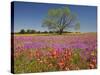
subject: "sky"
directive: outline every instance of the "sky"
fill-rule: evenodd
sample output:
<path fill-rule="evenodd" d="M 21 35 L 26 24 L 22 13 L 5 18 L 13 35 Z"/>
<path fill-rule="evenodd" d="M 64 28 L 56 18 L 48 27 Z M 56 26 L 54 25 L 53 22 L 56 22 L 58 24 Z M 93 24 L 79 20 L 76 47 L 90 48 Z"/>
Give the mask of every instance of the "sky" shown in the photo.
<path fill-rule="evenodd" d="M 80 21 L 80 31 L 83 32 L 96 32 L 97 30 L 97 7 L 95 6 L 85 6 L 75 5 L 59 4 L 49 4 L 41 3 L 25 2 L 14 2 L 14 32 L 18 32 L 22 29 L 34 29 L 38 31 L 44 31 L 49 29 L 45 28 L 42 27 L 43 21 L 47 15 L 49 9 L 56 8 L 60 8 L 66 6 L 68 6 L 72 13 L 76 13 L 79 21 Z"/>

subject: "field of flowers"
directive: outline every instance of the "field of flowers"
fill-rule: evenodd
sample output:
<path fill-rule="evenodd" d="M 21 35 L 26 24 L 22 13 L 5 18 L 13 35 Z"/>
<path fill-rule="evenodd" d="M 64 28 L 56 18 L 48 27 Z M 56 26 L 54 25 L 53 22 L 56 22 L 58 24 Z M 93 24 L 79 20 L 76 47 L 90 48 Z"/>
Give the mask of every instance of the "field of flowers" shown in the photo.
<path fill-rule="evenodd" d="M 43 72 L 60 71 L 76 70 L 87 69 L 93 69 L 97 68 L 97 37 L 96 33 L 85 33 L 83 34 L 76 34 L 58 35 L 52 35 L 48 36 L 42 35 L 44 36 L 30 35 L 32 34 L 27 35 L 27 36 L 23 34 L 22 36 L 18 35 L 15 35 L 14 38 L 14 73 L 22 73 L 39 72 Z"/>

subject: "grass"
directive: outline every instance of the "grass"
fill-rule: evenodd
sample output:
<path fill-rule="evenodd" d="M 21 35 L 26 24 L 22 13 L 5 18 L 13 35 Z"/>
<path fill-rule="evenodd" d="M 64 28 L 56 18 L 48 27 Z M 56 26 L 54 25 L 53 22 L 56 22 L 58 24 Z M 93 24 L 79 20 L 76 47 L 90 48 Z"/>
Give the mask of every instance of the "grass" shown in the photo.
<path fill-rule="evenodd" d="M 75 34 L 79 35 L 84 33 L 64 33 L 61 35 L 54 33 L 41 33 L 43 34 L 39 33 L 41 34 L 33 33 L 35 34 L 14 34 L 14 36 L 54 36 L 54 35 L 56 36 L 60 36 L 65 35 L 63 36 L 70 35 L 77 35 Z"/>

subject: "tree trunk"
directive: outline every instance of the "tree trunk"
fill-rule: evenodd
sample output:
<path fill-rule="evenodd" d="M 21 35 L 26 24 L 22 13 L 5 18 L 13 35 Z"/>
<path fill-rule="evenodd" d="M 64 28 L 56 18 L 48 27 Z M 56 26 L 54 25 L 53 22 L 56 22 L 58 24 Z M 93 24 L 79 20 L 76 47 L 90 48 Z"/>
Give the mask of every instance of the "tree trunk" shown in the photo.
<path fill-rule="evenodd" d="M 62 28 L 59 32 L 59 35 L 62 35 L 63 32 Z"/>

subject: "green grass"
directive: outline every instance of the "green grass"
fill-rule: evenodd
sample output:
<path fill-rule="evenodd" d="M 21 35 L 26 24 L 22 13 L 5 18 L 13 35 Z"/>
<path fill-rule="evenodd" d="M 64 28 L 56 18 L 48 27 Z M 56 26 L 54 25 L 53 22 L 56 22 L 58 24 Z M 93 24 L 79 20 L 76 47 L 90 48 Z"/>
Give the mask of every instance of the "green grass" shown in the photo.
<path fill-rule="evenodd" d="M 53 34 L 44 33 L 40 34 L 14 34 L 14 36 L 60 36 L 73 35 L 79 35 L 83 33 L 64 33 L 61 35 L 55 33 Z"/>

